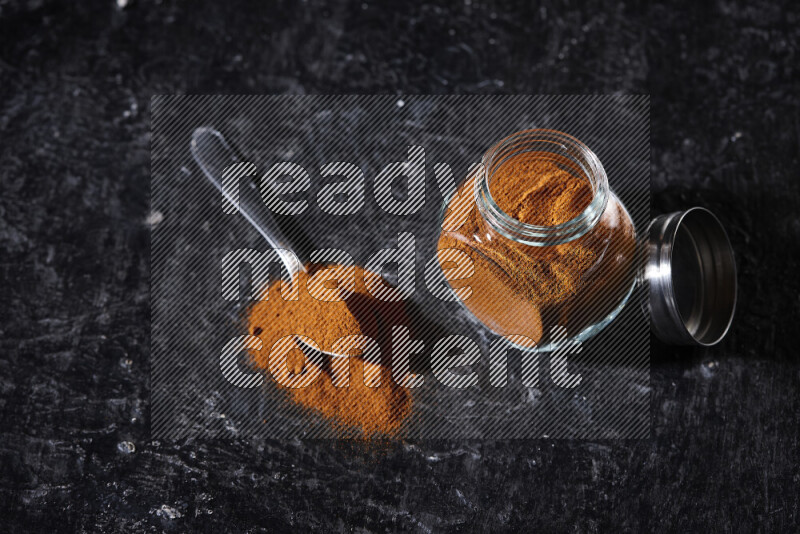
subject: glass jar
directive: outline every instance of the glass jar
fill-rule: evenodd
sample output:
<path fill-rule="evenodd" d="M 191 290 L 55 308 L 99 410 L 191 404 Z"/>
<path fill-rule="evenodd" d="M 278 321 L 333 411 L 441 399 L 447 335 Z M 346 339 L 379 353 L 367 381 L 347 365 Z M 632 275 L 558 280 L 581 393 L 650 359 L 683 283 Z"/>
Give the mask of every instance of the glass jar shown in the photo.
<path fill-rule="evenodd" d="M 636 284 L 636 232 L 629 213 L 609 187 L 606 173 L 596 155 L 580 141 L 562 132 L 537 129 L 515 133 L 491 147 L 457 190 L 445 203 L 440 218 L 442 230 L 437 247 L 440 264 L 444 273 L 467 256 L 471 261 L 471 276 L 449 280 L 451 288 L 462 303 L 480 322 L 518 347 L 543 351 L 552 350 L 562 342 L 588 339 L 609 323 L 621 310 Z M 519 189 L 518 201 L 539 211 L 569 217 L 551 224 L 531 224 L 513 217 L 499 207 L 495 195 L 501 175 L 504 181 L 503 198 L 514 197 Z M 547 187 L 525 191 L 518 174 L 509 175 L 512 170 L 539 168 L 543 165 L 552 170 L 555 182 Z M 545 191 L 562 191 L 567 187 L 584 187 L 586 202 L 569 212 L 563 196 L 549 195 Z"/>

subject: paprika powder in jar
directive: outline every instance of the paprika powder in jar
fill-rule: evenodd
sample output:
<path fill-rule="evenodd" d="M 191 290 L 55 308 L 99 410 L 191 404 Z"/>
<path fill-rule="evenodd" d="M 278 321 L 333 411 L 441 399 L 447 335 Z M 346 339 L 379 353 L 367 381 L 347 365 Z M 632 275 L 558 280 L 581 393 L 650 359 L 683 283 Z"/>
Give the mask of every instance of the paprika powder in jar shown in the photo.
<path fill-rule="evenodd" d="M 559 327 L 566 329 L 567 340 L 586 340 L 607 325 L 621 310 L 636 284 L 636 233 L 631 217 L 616 195 L 610 190 L 605 170 L 595 154 L 580 141 L 562 132 L 538 129 L 518 132 L 498 142 L 484 154 L 481 165 L 472 171 L 443 207 L 437 257 L 443 270 L 451 268 L 455 256 L 468 256 L 474 269 L 470 278 L 448 281 L 457 297 L 470 312 L 488 328 L 520 347 L 545 351 L 556 348 L 551 335 Z"/>

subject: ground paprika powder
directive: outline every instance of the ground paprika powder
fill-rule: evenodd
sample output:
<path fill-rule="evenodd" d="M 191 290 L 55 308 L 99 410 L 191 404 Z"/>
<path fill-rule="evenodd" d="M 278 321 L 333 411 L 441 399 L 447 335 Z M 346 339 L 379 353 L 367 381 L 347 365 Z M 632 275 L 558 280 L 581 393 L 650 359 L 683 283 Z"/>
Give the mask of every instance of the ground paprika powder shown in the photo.
<path fill-rule="evenodd" d="M 566 328 L 570 337 L 590 335 L 608 323 L 626 300 L 635 282 L 635 231 L 631 217 L 608 186 L 605 172 L 594 154 L 578 140 L 560 132 L 545 130 L 530 130 L 512 135 L 491 148 L 484 157 L 481 166 L 471 173 L 459 189 L 448 201 L 438 242 L 439 258 L 445 249 L 456 249 L 468 255 L 474 266 L 474 276 L 451 283 L 454 290 L 469 285 L 472 293 L 462 301 L 474 316 L 496 333 L 513 339 L 516 345 L 549 349 L 547 337 L 556 326 Z"/>
<path fill-rule="evenodd" d="M 298 300 L 285 300 L 281 290 L 286 282 L 278 280 L 268 285 L 266 299 L 255 301 L 248 313 L 248 331 L 262 339 L 263 350 L 250 352 L 256 367 L 270 371 L 291 401 L 326 418 L 343 434 L 356 430 L 362 437 L 397 437 L 412 410 L 412 398 L 408 390 L 398 386 L 392 378 L 389 365 L 391 358 L 391 327 L 408 325 L 403 302 L 387 302 L 376 299 L 367 290 L 365 279 L 380 277 L 359 267 L 345 267 L 338 265 L 307 265 L 294 281 L 299 289 Z M 337 340 L 354 335 L 363 335 L 375 340 L 380 348 L 381 360 L 380 365 L 372 365 L 362 357 L 362 350 L 351 350 L 348 357 L 327 356 L 317 363 L 306 357 L 305 350 L 297 342 L 285 355 L 272 350 L 280 339 L 289 336 L 304 336 L 311 339 L 324 351 L 332 351 Z M 278 373 L 288 373 L 289 377 L 300 374 L 305 370 L 317 377 L 304 387 L 283 387 Z M 342 291 L 345 300 L 326 301 L 315 297 L 332 292 Z M 324 274 L 324 287 L 314 291 L 315 279 Z M 337 287 L 344 280 L 353 280 L 353 285 L 347 288 Z M 285 356 L 285 365 L 274 360 Z M 313 369 L 306 367 L 319 365 Z"/>

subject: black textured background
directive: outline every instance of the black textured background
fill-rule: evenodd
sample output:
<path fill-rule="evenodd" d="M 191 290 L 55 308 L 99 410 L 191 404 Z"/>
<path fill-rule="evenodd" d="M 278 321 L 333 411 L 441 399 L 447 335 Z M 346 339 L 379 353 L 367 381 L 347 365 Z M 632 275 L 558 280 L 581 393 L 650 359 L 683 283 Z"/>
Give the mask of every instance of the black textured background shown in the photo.
<path fill-rule="evenodd" d="M 538 6 L 488 5 L 481 1 L 393 6 L 371 1 L 322 5 L 315 2 L 130 2 L 123 8 L 112 1 L 0 0 L 0 530 L 165 531 L 369 530 L 454 531 L 458 529 L 596 531 L 794 531 L 798 526 L 800 363 L 792 342 L 800 315 L 800 233 L 798 5 L 793 2 L 688 2 L 681 7 L 656 3 L 545 2 Z M 651 93 L 653 212 L 703 205 L 715 210 L 729 230 L 739 263 L 740 304 L 732 335 L 714 349 L 673 348 L 653 343 L 652 439 L 643 441 L 415 442 L 368 448 L 332 442 L 148 442 L 149 261 L 148 257 L 149 99 L 155 93 Z"/>

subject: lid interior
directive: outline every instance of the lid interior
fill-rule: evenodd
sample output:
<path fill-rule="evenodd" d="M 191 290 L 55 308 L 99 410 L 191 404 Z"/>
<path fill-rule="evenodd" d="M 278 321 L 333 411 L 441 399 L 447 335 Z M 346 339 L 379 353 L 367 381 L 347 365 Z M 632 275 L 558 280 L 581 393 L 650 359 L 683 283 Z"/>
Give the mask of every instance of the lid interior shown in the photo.
<path fill-rule="evenodd" d="M 731 247 L 725 232 L 717 219 L 708 210 L 696 209 L 685 213 L 677 229 L 672 250 L 672 283 L 676 306 L 687 331 L 701 345 L 712 345 L 721 340 L 729 329 L 734 313 L 736 298 L 736 281 L 735 264 Z"/>

